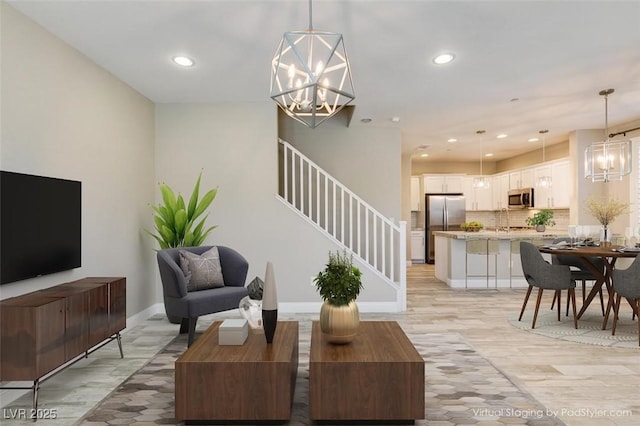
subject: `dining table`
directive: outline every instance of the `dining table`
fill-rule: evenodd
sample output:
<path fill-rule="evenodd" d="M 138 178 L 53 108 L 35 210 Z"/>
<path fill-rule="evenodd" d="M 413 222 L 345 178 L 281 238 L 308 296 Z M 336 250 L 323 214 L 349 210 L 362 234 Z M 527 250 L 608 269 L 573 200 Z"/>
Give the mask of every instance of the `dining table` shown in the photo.
<path fill-rule="evenodd" d="M 613 287 L 611 278 L 616 262 L 618 258 L 633 258 L 640 254 L 640 248 L 633 248 L 605 243 L 601 245 L 586 245 L 582 244 L 544 245 L 537 247 L 541 253 L 560 255 L 576 256 L 593 275 L 597 279 L 585 300 L 576 318 L 580 319 L 594 298 L 601 290 L 604 285 L 609 296 L 609 300 L 601 329 L 606 329 L 608 319 L 613 302 Z M 599 269 L 591 262 L 587 259 L 599 256 L 604 262 L 604 271 Z"/>

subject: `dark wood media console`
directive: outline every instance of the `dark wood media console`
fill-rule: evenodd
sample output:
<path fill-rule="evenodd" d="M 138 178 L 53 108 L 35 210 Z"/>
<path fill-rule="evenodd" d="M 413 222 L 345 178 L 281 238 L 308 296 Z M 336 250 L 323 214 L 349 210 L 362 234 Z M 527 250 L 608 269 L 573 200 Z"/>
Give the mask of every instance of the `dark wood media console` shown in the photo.
<path fill-rule="evenodd" d="M 90 277 L 0 301 L 0 381 L 33 381 L 33 387 L 2 387 L 6 389 L 33 389 L 33 407 L 37 408 L 37 394 L 40 383 L 67 366 L 115 339 L 118 343 L 121 357 L 123 356 L 120 333 L 126 326 L 126 279 L 122 277 Z"/>

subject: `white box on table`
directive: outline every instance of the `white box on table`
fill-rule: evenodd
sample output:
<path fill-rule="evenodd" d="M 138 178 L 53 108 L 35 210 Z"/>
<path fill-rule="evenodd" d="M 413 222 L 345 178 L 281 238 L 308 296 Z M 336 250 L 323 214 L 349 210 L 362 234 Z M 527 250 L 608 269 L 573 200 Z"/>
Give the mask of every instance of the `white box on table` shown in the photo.
<path fill-rule="evenodd" d="M 219 345 L 243 345 L 248 336 L 249 327 L 246 319 L 225 319 L 219 328 Z"/>

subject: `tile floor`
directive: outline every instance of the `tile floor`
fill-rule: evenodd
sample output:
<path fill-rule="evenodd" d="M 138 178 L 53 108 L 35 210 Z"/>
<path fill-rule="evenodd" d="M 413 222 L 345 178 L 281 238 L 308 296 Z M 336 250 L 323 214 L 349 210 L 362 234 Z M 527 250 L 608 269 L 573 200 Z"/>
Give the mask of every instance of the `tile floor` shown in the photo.
<path fill-rule="evenodd" d="M 533 396 L 568 425 L 602 426 L 615 425 L 628 426 L 640 424 L 640 349 L 611 348 L 561 341 L 519 330 L 508 323 L 507 318 L 519 310 L 524 296 L 524 290 L 452 290 L 433 277 L 433 267 L 429 265 L 414 265 L 408 269 L 408 311 L 400 314 L 385 315 L 385 318 L 397 320 L 406 330 L 416 333 L 459 333 L 481 354 L 518 386 Z M 120 383 L 175 337 L 178 328 L 162 319 L 153 319 L 127 331 L 123 337 L 126 362 L 120 360 L 116 344 L 112 343 L 46 382 L 40 392 L 41 408 L 56 411 L 56 420 L 38 420 L 38 425 L 72 425 Z M 6 391 L 0 393 L 6 399 L 1 402 L 0 423 L 15 426 L 32 423 L 15 419 L 20 416 L 3 408 L 9 403 Z M 91 375 L 86 374 L 87 366 L 91 367 Z"/>

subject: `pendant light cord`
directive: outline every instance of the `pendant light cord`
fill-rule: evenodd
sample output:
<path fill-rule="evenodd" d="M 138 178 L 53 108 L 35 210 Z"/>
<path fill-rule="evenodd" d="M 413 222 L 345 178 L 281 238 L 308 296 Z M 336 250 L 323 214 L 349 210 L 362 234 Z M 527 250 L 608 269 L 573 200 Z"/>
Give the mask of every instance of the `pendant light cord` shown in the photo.
<path fill-rule="evenodd" d="M 311 32 L 313 31 L 312 18 L 312 0 L 309 0 L 309 31 Z"/>
<path fill-rule="evenodd" d="M 607 89 L 599 92 L 599 95 L 604 96 L 605 104 L 605 142 L 608 142 L 610 135 L 609 137 L 608 124 L 608 95 L 614 93 L 614 89 Z"/>
<path fill-rule="evenodd" d="M 482 136 L 485 132 L 485 130 L 479 130 L 475 132 L 480 135 L 481 138 L 480 143 L 481 156 L 480 159 L 480 172 L 481 178 L 483 175 L 483 143 Z"/>
<path fill-rule="evenodd" d="M 547 130 L 540 130 L 539 132 L 542 136 L 542 144 L 543 164 L 546 160 L 545 151 L 545 134 L 549 131 Z"/>

